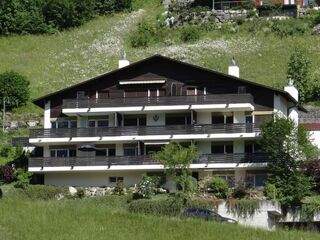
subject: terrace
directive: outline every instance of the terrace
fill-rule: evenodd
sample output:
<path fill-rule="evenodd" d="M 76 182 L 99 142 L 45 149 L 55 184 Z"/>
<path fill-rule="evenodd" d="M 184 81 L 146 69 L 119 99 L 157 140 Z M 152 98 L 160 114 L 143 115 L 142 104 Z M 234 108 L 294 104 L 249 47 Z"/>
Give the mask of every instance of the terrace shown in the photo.
<path fill-rule="evenodd" d="M 29 159 L 29 168 L 38 167 L 42 168 L 47 167 L 71 167 L 71 168 L 79 166 L 108 166 L 109 169 L 111 166 L 128 165 L 157 165 L 162 164 L 156 160 L 150 155 L 140 155 L 138 156 L 121 156 L 99 157 L 68 157 L 64 158 L 44 157 L 34 157 Z M 248 163 L 263 163 L 268 161 L 268 155 L 261 153 L 236 153 L 232 154 L 206 154 L 202 155 L 192 163 L 195 164 L 218 164 L 229 163 L 233 164 Z"/>
<path fill-rule="evenodd" d="M 155 126 L 132 126 L 110 127 L 81 128 L 62 128 L 40 129 L 30 129 L 30 139 L 43 138 L 66 138 L 89 137 L 110 137 L 133 136 L 158 136 L 165 135 L 169 136 L 178 135 L 197 135 L 219 134 L 242 133 L 260 133 L 260 128 L 253 123 L 233 123 L 231 124 L 226 124 L 186 125 L 177 125 Z"/>

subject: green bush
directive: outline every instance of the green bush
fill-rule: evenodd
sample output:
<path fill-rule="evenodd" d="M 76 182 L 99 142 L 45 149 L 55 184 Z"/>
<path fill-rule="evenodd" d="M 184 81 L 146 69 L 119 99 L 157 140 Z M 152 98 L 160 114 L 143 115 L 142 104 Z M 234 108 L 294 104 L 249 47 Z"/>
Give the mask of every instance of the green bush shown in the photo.
<path fill-rule="evenodd" d="M 60 30 L 66 29 L 71 27 L 75 27 L 80 25 L 87 20 L 93 17 L 94 13 L 94 2 L 89 0 L 51 0 L 46 3 L 43 8 L 43 12 L 45 19 L 45 21 L 51 24 L 56 28 Z"/>
<path fill-rule="evenodd" d="M 6 109 L 11 110 L 11 109 L 19 107 L 25 105 L 28 100 L 30 95 L 29 88 L 29 81 L 22 75 L 16 72 L 12 71 L 8 71 L 1 74 L 0 75 L 0 97 L 1 101 L 4 97 L 6 100 Z"/>
<path fill-rule="evenodd" d="M 30 173 L 21 168 L 19 168 L 18 170 L 17 168 L 15 175 L 16 173 L 16 182 L 14 186 L 14 187 L 19 188 L 26 189 L 29 185 L 30 179 L 32 175 L 32 173 Z"/>
<path fill-rule="evenodd" d="M 123 195 L 127 192 L 126 191 L 123 181 L 118 181 L 116 184 L 115 189 L 114 187 L 113 194 L 116 195 Z"/>
<path fill-rule="evenodd" d="M 315 26 L 319 24 L 320 24 L 320 13 L 319 13 L 314 17 L 313 22 L 313 26 Z"/>
<path fill-rule="evenodd" d="M 190 198 L 186 200 L 185 207 L 191 208 L 195 208 L 210 209 L 217 210 L 220 203 L 221 205 L 222 201 L 222 200 L 206 198 Z"/>
<path fill-rule="evenodd" d="M 301 215 L 301 220 L 304 221 L 313 221 L 313 219 L 315 214 L 320 212 L 320 197 L 318 194 L 317 196 L 307 197 L 302 200 Z"/>
<path fill-rule="evenodd" d="M 131 33 L 131 34 L 129 37 L 129 41 L 132 47 L 135 48 L 147 48 L 157 35 L 156 29 L 155 26 L 154 26 L 146 21 L 142 20 L 144 21 L 139 22 L 138 25 L 137 30 Z"/>
<path fill-rule="evenodd" d="M 225 180 L 219 177 L 213 177 L 210 181 L 208 185 L 209 189 L 210 187 L 210 192 L 214 194 L 217 198 L 225 198 L 229 196 L 229 189 L 228 185 Z"/>
<path fill-rule="evenodd" d="M 267 183 L 264 187 L 264 195 L 270 199 L 276 199 L 277 197 L 277 190 L 275 185 L 270 183 Z"/>
<path fill-rule="evenodd" d="M 236 216 L 244 218 L 252 217 L 255 213 L 256 211 L 259 207 L 259 202 L 258 200 L 240 199 L 229 199 L 226 203 L 227 210 L 230 214 L 231 213 Z"/>
<path fill-rule="evenodd" d="M 198 27 L 194 26 L 185 26 L 181 28 L 180 35 L 180 39 L 184 42 L 193 42 L 199 40 L 200 38 L 201 33 Z"/>
<path fill-rule="evenodd" d="M 156 200 L 142 199 L 134 201 L 132 201 L 129 205 L 129 211 L 134 213 L 138 213 L 156 215 L 178 216 L 181 212 L 182 206 L 183 206 L 182 201 L 180 198 L 168 198 L 166 199 L 160 199 Z"/>
<path fill-rule="evenodd" d="M 148 198 L 150 199 L 155 193 L 155 183 L 152 177 L 151 177 L 144 175 L 138 185 L 138 190 L 135 194 L 135 198 Z"/>
<path fill-rule="evenodd" d="M 16 189 L 17 193 L 18 196 L 23 199 L 26 198 L 34 200 L 46 200 L 55 199 L 57 195 L 62 194 L 66 195 L 69 193 L 68 192 L 67 188 L 63 187 L 50 186 L 40 185 L 30 185 L 25 189 Z"/>

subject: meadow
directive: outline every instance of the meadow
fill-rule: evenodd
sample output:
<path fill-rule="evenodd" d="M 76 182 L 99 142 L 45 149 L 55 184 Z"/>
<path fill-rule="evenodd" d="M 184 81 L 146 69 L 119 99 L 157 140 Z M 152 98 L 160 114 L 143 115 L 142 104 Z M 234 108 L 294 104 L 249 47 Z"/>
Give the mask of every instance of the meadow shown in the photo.
<path fill-rule="evenodd" d="M 126 209 L 123 201 L 120 196 L 117 202 L 113 197 L 111 202 L 108 197 L 98 197 L 94 198 L 90 198 L 71 200 L 39 200 L 17 199 L 13 198 L 0 200 L 0 240 L 58 239 L 61 240 L 66 239 L 70 240 L 95 239 L 128 239 L 132 240 L 149 239 L 159 240 L 166 239 L 198 239 L 231 240 L 235 239 L 242 240 L 273 240 L 277 239 L 288 240 L 315 240 L 320 238 L 320 234 L 307 232 L 282 230 L 272 231 L 267 231 L 258 229 L 248 228 L 236 225 L 231 225 L 192 219 L 183 219 L 145 215 L 129 213 Z"/>
<path fill-rule="evenodd" d="M 169 31 L 164 42 L 156 42 L 145 48 L 132 48 L 128 40 L 130 33 L 136 29 L 138 23 L 143 20 L 149 22 L 155 21 L 156 17 L 162 14 L 165 10 L 158 0 L 146 1 L 135 0 L 132 12 L 115 14 L 110 16 L 101 16 L 96 18 L 80 27 L 53 34 L 0 37 L 0 72 L 7 70 L 15 70 L 26 76 L 31 83 L 31 98 L 35 98 L 91 78 L 117 68 L 118 61 L 122 52 L 126 51 L 129 62 L 134 62 L 155 54 L 160 54 L 222 72 L 226 73 L 232 58 L 234 55 L 240 68 L 240 76 L 245 79 L 275 87 L 281 88 L 287 83 L 286 74 L 287 66 L 291 53 L 297 48 L 304 49 L 312 63 L 311 72 L 312 76 L 320 78 L 319 66 L 320 62 L 320 37 L 308 32 L 302 35 L 296 34 L 281 38 L 273 34 L 266 34 L 262 31 L 257 33 L 250 33 L 244 30 L 250 23 L 246 23 L 240 27 L 240 31 L 235 33 L 214 30 L 203 33 L 199 41 L 188 43 L 179 42 L 176 30 Z M 21 112 L 36 108 L 30 106 L 26 108 L 21 108 Z"/>

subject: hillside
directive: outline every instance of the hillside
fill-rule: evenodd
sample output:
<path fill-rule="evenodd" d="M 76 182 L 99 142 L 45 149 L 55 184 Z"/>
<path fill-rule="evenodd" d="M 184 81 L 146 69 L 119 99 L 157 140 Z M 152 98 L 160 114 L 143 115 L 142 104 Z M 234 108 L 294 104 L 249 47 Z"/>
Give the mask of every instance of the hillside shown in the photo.
<path fill-rule="evenodd" d="M 232 34 L 219 32 L 207 33 L 198 41 L 194 43 L 173 42 L 172 44 L 156 43 L 145 49 L 133 49 L 128 42 L 128 34 L 136 28 L 137 23 L 143 19 L 155 20 L 156 15 L 161 14 L 164 10 L 163 6 L 158 4 L 159 1 L 150 1 L 146 3 L 135 1 L 133 12 L 109 16 L 99 17 L 78 28 L 51 35 L 31 35 L 4 37 L 0 38 L 0 72 L 7 70 L 14 70 L 26 75 L 31 82 L 32 99 L 82 81 L 117 68 L 117 62 L 121 52 L 125 50 L 129 60 L 133 62 L 154 54 L 161 54 L 222 72 L 226 72 L 232 56 L 235 56 L 240 67 L 240 73 L 242 78 L 276 87 L 282 87 L 286 82 L 286 70 L 289 57 L 295 47 L 304 48 L 307 52 L 312 62 L 312 74 L 320 77 L 320 71 L 318 67 L 320 63 L 320 37 L 309 34 L 293 36 L 282 38 L 272 35 L 265 35 L 261 34 L 255 35 L 241 32 Z M 35 109 L 30 106 L 26 109 Z M 174 36 L 174 32 L 168 38 Z"/>

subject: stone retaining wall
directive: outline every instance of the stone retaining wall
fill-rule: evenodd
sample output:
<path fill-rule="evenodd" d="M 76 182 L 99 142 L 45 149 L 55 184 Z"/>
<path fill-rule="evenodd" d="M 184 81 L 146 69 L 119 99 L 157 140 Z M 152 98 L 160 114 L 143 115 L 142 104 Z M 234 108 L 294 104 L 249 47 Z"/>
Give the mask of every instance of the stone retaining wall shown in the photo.
<path fill-rule="evenodd" d="M 247 18 L 248 14 L 248 10 L 214 10 L 210 11 L 192 12 L 186 14 L 186 12 L 180 14 L 178 13 L 171 13 L 167 14 L 172 16 L 167 18 L 166 21 L 167 25 L 172 27 L 175 26 L 181 26 L 200 23 L 217 23 L 215 24 L 223 23 L 236 22 L 234 21 L 238 18 Z"/>

